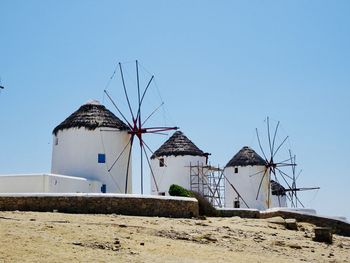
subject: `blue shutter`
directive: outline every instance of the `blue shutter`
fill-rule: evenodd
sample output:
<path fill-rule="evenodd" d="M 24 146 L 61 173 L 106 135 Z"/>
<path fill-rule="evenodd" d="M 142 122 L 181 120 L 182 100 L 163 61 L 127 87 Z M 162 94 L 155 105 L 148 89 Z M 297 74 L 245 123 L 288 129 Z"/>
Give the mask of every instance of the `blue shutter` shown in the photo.
<path fill-rule="evenodd" d="M 98 163 L 105 163 L 106 162 L 106 158 L 105 154 L 103 154 L 99 153 L 98 156 Z"/>

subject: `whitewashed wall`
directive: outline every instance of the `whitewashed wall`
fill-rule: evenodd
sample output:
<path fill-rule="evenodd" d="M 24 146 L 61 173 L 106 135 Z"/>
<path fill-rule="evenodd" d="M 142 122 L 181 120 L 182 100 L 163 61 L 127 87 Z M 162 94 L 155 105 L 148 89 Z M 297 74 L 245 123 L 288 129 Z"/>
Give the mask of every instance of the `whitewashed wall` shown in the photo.
<path fill-rule="evenodd" d="M 256 198 L 260 182 L 264 174 L 265 166 L 238 166 L 238 173 L 234 173 L 234 167 L 226 167 L 224 171 L 225 175 L 228 179 L 234 186 L 243 198 L 250 208 L 256 208 L 254 209 L 264 210 L 271 207 L 271 193 L 270 196 L 270 204 L 268 203 L 269 185 L 270 179 L 268 174 L 264 177 L 262 184 L 258 197 Z M 231 208 L 234 207 L 234 201 L 237 200 L 238 196 L 231 186 L 230 186 L 225 179 L 225 207 Z M 240 207 L 245 208 L 246 206 L 242 200 L 240 200 Z M 255 174 L 259 172 L 262 173 Z"/>
<path fill-rule="evenodd" d="M 286 195 L 282 196 L 279 196 L 279 199 L 277 195 L 272 195 L 271 205 L 272 209 L 274 207 L 287 207 L 287 199 Z"/>
<path fill-rule="evenodd" d="M 55 174 L 60 174 L 72 176 L 83 177 L 92 180 L 96 180 L 106 184 L 106 190 L 110 193 L 125 193 L 125 187 L 128 154 L 130 150 L 129 145 L 119 160 L 109 173 L 108 170 L 127 144 L 129 140 L 130 136 L 126 131 L 119 131 L 107 128 L 103 128 L 92 130 L 88 130 L 84 128 L 72 128 L 58 131 L 57 136 L 53 135 L 53 147 L 51 172 Z M 128 187 L 128 193 L 132 193 L 132 177 L 131 170 L 129 168 Z M 106 163 L 98 163 L 98 153 L 106 154 Z M 129 167 L 131 168 L 131 161 Z"/>
<path fill-rule="evenodd" d="M 151 194 L 156 195 L 159 193 L 165 192 L 166 195 L 169 195 L 168 191 L 170 186 L 173 184 L 179 185 L 187 189 L 190 189 L 190 164 L 195 165 L 206 165 L 206 157 L 200 156 L 191 156 L 188 155 L 184 156 L 165 156 L 164 159 L 165 166 L 161 167 L 159 165 L 159 159 L 151 159 L 151 166 L 158 185 L 159 190 L 157 193 L 155 183 L 151 174 Z"/>
<path fill-rule="evenodd" d="M 84 178 L 66 176 L 51 174 L 21 174 L 17 175 L 16 174 L 12 175 L 0 175 L 0 193 L 100 193 L 102 184 L 101 182 L 88 180 Z"/>

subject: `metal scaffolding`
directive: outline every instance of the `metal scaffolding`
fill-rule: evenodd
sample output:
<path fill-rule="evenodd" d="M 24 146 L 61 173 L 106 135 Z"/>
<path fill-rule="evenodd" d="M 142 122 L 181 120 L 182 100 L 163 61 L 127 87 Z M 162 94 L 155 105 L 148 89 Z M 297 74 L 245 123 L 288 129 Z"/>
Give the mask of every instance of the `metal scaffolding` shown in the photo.
<path fill-rule="evenodd" d="M 205 165 L 199 163 L 199 161 L 196 165 L 190 164 L 189 169 L 190 167 L 190 184 L 191 190 L 200 194 L 204 197 L 215 207 L 224 207 L 224 193 L 225 187 L 224 180 L 220 180 L 223 170 L 219 166 L 217 167 L 205 164 Z"/>

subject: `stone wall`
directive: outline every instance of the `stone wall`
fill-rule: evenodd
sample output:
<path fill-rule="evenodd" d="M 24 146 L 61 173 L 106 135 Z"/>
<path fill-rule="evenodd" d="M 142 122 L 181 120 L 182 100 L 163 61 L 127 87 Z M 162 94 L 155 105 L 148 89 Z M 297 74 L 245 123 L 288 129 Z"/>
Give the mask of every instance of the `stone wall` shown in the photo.
<path fill-rule="evenodd" d="M 11 194 L 2 194 L 0 197 L 0 211 L 12 211 L 16 210 L 23 211 L 31 211 L 50 212 L 55 211 L 69 213 L 96 213 L 109 214 L 113 213 L 118 214 L 138 216 L 152 216 L 186 218 L 198 216 L 198 203 L 196 199 L 190 198 L 147 196 L 133 195 L 111 194 Z"/>
<path fill-rule="evenodd" d="M 344 221 L 338 219 L 326 217 L 316 215 L 287 211 L 273 211 L 271 212 L 268 211 L 264 212 L 260 212 L 260 218 L 268 218 L 277 216 L 281 216 L 283 218 L 293 218 L 297 220 L 299 222 L 305 222 L 313 224 L 317 226 L 324 227 L 328 227 L 332 228 L 333 232 L 340 235 L 346 236 L 350 236 L 350 224 Z"/>
<path fill-rule="evenodd" d="M 260 214 L 259 210 L 255 209 L 248 209 L 236 208 L 238 209 L 232 208 L 224 208 L 222 209 L 218 209 L 218 215 L 222 217 L 230 217 L 237 216 L 243 218 L 260 218 Z"/>

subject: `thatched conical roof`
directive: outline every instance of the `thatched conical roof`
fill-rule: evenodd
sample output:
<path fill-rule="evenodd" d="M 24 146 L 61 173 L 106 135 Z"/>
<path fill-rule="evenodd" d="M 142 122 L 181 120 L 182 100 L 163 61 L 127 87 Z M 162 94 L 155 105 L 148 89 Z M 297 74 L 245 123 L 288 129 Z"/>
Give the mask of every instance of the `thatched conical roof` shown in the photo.
<path fill-rule="evenodd" d="M 186 155 L 197 156 L 208 156 L 208 153 L 206 153 L 201 150 L 189 139 L 180 131 L 176 131 L 159 149 L 155 151 L 151 158 L 152 160 L 156 157 L 169 156 L 182 156 Z"/>
<path fill-rule="evenodd" d="M 282 185 L 277 182 L 273 180 L 270 181 L 271 185 L 271 191 L 272 195 L 277 195 L 282 196 L 286 195 L 286 191 L 284 190 L 286 190 Z"/>
<path fill-rule="evenodd" d="M 266 165 L 266 161 L 252 149 L 250 147 L 246 146 L 245 146 L 227 163 L 226 167 L 243 166 Z"/>
<path fill-rule="evenodd" d="M 57 135 L 58 131 L 66 129 L 75 128 L 85 128 L 89 130 L 93 130 L 97 128 L 102 127 L 114 128 L 120 130 L 129 130 L 129 127 L 104 106 L 99 103 L 100 102 L 95 101 L 91 101 L 81 106 L 78 110 L 73 113 L 61 123 L 53 130 L 53 134 Z"/>

